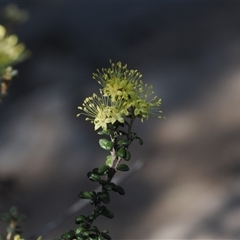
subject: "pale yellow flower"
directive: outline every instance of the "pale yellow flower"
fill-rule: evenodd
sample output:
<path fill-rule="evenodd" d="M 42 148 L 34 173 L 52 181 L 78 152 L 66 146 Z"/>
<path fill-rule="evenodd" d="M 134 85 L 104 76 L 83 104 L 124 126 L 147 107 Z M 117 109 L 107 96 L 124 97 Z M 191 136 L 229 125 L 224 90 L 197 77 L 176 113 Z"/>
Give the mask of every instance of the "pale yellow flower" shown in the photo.
<path fill-rule="evenodd" d="M 104 88 L 100 88 L 101 98 L 95 94 L 91 97 L 85 99 L 83 105 L 78 107 L 82 112 L 76 116 L 79 116 L 83 114 L 87 116 L 86 120 L 90 120 L 95 126 L 95 130 L 101 128 L 105 130 L 108 129 L 109 124 L 115 124 L 116 122 L 125 123 L 125 117 L 137 117 L 141 119 L 141 121 L 150 117 L 157 117 L 161 118 L 161 113 L 160 109 L 161 103 L 161 99 L 154 95 L 153 87 L 143 83 L 141 79 L 142 75 L 136 70 L 128 70 L 127 65 L 123 65 L 119 62 L 115 64 L 110 61 L 111 64 L 111 68 L 103 68 L 101 71 L 97 69 L 97 73 L 93 74 L 93 78 Z"/>
<path fill-rule="evenodd" d="M 83 115 L 87 116 L 86 120 L 92 121 L 90 122 L 94 124 L 94 129 L 96 130 L 100 128 L 104 130 L 106 130 L 108 126 L 109 123 L 114 124 L 116 121 L 124 123 L 124 113 L 126 113 L 126 109 L 118 103 L 116 104 L 112 102 L 108 98 L 104 97 L 100 98 L 96 94 L 92 94 L 94 95 L 85 99 L 83 104 L 77 108 L 81 110 L 81 113 L 77 114 L 77 116 Z"/>
<path fill-rule="evenodd" d="M 21 238 L 20 235 L 15 235 L 14 238 L 14 240 L 24 240 L 24 238 Z"/>
<path fill-rule="evenodd" d="M 15 35 L 8 35 L 6 34 L 6 30 L 4 26 L 0 25 L 0 66 L 1 68 L 5 68 L 5 67 L 16 63 L 17 62 L 21 61 L 26 58 L 29 53 L 26 50 L 24 44 L 20 43 L 18 43 L 18 37 Z"/>
<path fill-rule="evenodd" d="M 110 61 L 112 67 L 108 68 L 102 68 L 102 71 L 98 70 L 96 71 L 98 72 L 93 74 L 93 79 L 97 80 L 99 84 L 103 86 L 103 87 L 102 91 L 103 95 L 108 97 L 114 102 L 120 100 L 126 100 L 126 101 L 130 98 L 135 94 L 135 89 L 138 85 L 142 76 L 137 70 L 129 70 L 127 69 L 127 65 L 123 65 L 119 62 L 115 64 Z"/>

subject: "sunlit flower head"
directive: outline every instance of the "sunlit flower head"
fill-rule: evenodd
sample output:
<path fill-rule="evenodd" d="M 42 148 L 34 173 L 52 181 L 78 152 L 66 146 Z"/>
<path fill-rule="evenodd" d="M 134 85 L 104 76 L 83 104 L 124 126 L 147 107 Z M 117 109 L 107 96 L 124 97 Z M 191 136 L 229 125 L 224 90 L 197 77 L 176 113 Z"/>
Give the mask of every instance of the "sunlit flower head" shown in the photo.
<path fill-rule="evenodd" d="M 18 43 L 18 37 L 15 35 L 8 35 L 6 34 L 6 30 L 1 24 L 0 27 L 0 68 L 4 68 L 9 65 L 15 64 L 17 62 L 21 61 L 25 59 L 29 53 L 25 50 L 25 46 L 21 43 Z"/>
<path fill-rule="evenodd" d="M 24 240 L 24 239 L 20 237 L 21 236 L 17 234 L 17 235 L 14 236 L 14 240 Z"/>
<path fill-rule="evenodd" d="M 133 118 L 138 117 L 142 121 L 146 120 L 150 117 L 162 117 L 160 109 L 161 103 L 161 99 L 154 95 L 153 86 L 145 84 L 141 81 L 142 75 L 136 70 L 128 70 L 126 65 L 122 65 L 122 62 L 114 63 L 110 61 L 111 67 L 102 69 L 93 74 L 93 78 L 103 87 L 100 90 L 101 98 L 95 94 L 91 97 L 87 98 L 79 108 L 82 112 L 76 116 L 85 115 L 87 116 L 86 120 L 90 120 L 95 126 L 95 131 L 100 127 L 105 130 L 108 128 L 108 124 L 113 124 L 116 122 L 125 123 L 125 117 Z"/>
<path fill-rule="evenodd" d="M 104 130 L 108 129 L 107 128 L 109 123 L 113 124 L 118 121 L 119 122 L 123 123 L 124 121 L 125 114 L 128 113 L 126 108 L 121 104 L 117 103 L 113 103 L 109 98 L 105 97 L 100 97 L 95 94 L 93 94 L 93 96 L 85 99 L 82 105 L 82 106 L 77 107 L 82 111 L 76 116 L 78 117 L 81 115 L 85 115 L 87 120 L 94 124 L 95 131 L 96 130 L 100 128 Z"/>
<path fill-rule="evenodd" d="M 121 62 L 116 63 L 112 63 L 110 60 L 111 67 L 109 68 L 102 68 L 101 71 L 98 68 L 96 73 L 93 74 L 93 79 L 97 80 L 98 83 L 103 86 L 102 92 L 104 96 L 110 97 L 113 102 L 120 100 L 124 100 L 126 101 L 134 96 L 135 92 L 135 89 L 139 83 L 142 76 L 137 70 L 128 70 L 126 64 L 124 65 L 123 66 Z"/>
<path fill-rule="evenodd" d="M 143 84 L 142 80 L 139 85 L 136 89 L 136 94 L 134 99 L 132 99 L 131 106 L 134 110 L 134 115 L 140 118 L 142 122 L 145 118 L 146 120 L 150 117 L 155 117 L 162 118 L 161 114 L 162 112 L 160 109 L 161 103 L 161 99 L 154 95 L 154 93 L 152 85 Z"/>

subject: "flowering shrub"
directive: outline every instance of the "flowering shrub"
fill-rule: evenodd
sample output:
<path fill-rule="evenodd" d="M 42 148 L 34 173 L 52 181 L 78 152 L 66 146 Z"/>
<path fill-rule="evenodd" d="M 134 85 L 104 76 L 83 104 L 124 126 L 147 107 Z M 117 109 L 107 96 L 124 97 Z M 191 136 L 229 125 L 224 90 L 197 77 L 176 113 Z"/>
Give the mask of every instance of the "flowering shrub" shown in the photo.
<path fill-rule="evenodd" d="M 125 193 L 124 189 L 112 182 L 114 175 L 119 171 L 128 171 L 129 167 L 126 163 L 131 159 L 131 155 L 129 148 L 132 142 L 136 140 L 142 145 L 143 141 L 132 129 L 134 121 L 139 117 L 142 121 L 146 120 L 150 117 L 155 117 L 162 118 L 160 109 L 161 101 L 158 97 L 154 95 L 153 87 L 143 83 L 141 74 L 136 70 L 128 70 L 126 65 L 124 65 L 120 62 L 114 63 L 110 61 L 111 67 L 102 69 L 93 74 L 93 78 L 101 85 L 99 96 L 95 94 L 91 97 L 86 98 L 83 103 L 79 108 L 80 112 L 77 116 L 85 115 L 87 120 L 94 124 L 94 129 L 98 131 L 98 134 L 106 137 L 100 139 L 99 142 L 100 147 L 109 153 L 104 164 L 98 168 L 95 168 L 87 174 L 88 178 L 92 181 L 98 183 L 101 187 L 99 192 L 93 191 L 81 191 L 78 196 L 83 199 L 87 199 L 93 207 L 93 211 L 88 216 L 82 215 L 77 216 L 75 221 L 78 226 L 75 230 L 70 230 L 62 235 L 60 239 L 71 240 L 77 239 L 80 240 L 98 240 L 111 239 L 108 230 L 100 230 L 92 223 L 100 216 L 104 216 L 110 219 L 114 217 L 113 212 L 106 207 L 110 202 L 110 192 L 115 192 L 124 195 Z"/>

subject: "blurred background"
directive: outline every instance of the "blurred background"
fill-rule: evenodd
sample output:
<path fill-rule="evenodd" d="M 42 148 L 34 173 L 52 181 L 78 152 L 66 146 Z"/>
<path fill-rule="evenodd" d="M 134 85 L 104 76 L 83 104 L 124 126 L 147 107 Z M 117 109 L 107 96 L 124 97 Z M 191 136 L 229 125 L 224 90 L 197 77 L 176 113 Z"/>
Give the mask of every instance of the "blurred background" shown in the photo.
<path fill-rule="evenodd" d="M 85 98 L 98 90 L 98 85 L 92 78 L 92 74 L 97 68 L 110 67 L 109 61 L 127 63 L 130 69 L 137 69 L 142 73 L 144 82 L 154 85 L 155 93 L 163 100 L 162 109 L 166 120 L 152 119 L 143 124 L 138 122 L 134 129 L 144 140 L 144 145 L 132 144 L 132 164 L 140 159 L 145 163 L 142 168 L 121 184 L 126 190 L 126 196 L 114 195 L 109 207 L 115 214 L 113 221 L 103 217 L 96 224 L 103 229 L 109 229 L 113 239 L 240 239 L 240 14 L 240 3 L 231 1 L 133 1 L 46 1 L 42 2 L 26 1 L 12 1 L 22 8 L 28 10 L 30 15 L 29 21 L 17 28 L 16 33 L 32 53 L 31 58 L 15 67 L 20 74 L 14 79 L 9 91 L 9 95 L 0 107 L 0 212 L 6 212 L 10 206 L 15 205 L 29 218 L 23 226 L 26 240 L 39 233 L 48 222 L 54 220 L 78 199 L 77 194 L 82 190 L 92 190 L 97 186 L 86 178 L 86 172 L 104 163 L 106 154 L 98 145 L 99 136 L 93 131 L 93 125 L 81 118 L 76 118 L 77 108 Z M 52 239 L 75 227 L 74 220 L 76 213 L 46 234 L 43 239 Z M 80 213 L 88 213 L 91 208 L 87 207 Z M 6 6 L 6 2 L 1 1 L 0 8 Z M 5 225 L 1 224 L 0 229 L 4 231 Z"/>

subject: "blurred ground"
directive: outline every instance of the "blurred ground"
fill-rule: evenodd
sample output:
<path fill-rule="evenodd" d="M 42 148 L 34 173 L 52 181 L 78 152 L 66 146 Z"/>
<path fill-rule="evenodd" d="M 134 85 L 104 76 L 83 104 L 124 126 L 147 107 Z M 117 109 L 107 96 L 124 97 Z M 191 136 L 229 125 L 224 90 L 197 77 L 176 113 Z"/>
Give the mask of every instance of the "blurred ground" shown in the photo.
<path fill-rule="evenodd" d="M 78 105 L 99 86 L 90 78 L 96 68 L 109 67 L 109 59 L 129 64 L 129 68 L 137 69 L 143 73 L 144 80 L 155 87 L 155 91 L 163 100 L 163 110 L 166 120 L 151 120 L 145 124 L 138 123 L 135 128 L 144 139 L 144 144 L 141 148 L 137 144 L 132 147 L 132 161 L 140 158 L 145 161 L 144 168 L 122 184 L 127 193 L 124 197 L 115 195 L 110 207 L 116 213 L 113 220 L 103 219 L 99 223 L 100 227 L 109 229 L 113 239 L 240 239 L 240 61 L 240 3 L 219 1 L 203 2 L 128 2 L 19 2 L 19 6 L 28 9 L 31 15 L 29 22 L 16 30 L 20 38 L 32 52 L 32 58 L 16 67 L 20 73 L 13 83 L 8 97 L 0 108 L 0 211 L 4 212 L 13 204 L 29 217 L 24 225 L 25 235 L 29 236 L 41 230 L 44 225 L 56 217 L 77 200 L 79 191 L 96 187 L 86 179 L 85 172 L 101 164 L 106 154 L 98 146 L 98 139 L 91 124 L 75 117 Z M 75 227 L 73 216 L 43 238 L 51 239 L 70 229 Z M 6 4 L 1 2 L 0 7 Z"/>

